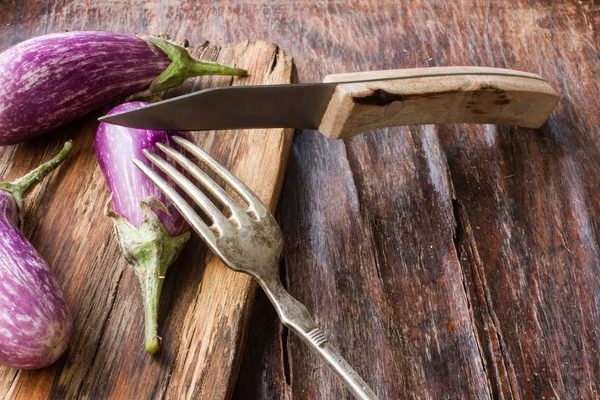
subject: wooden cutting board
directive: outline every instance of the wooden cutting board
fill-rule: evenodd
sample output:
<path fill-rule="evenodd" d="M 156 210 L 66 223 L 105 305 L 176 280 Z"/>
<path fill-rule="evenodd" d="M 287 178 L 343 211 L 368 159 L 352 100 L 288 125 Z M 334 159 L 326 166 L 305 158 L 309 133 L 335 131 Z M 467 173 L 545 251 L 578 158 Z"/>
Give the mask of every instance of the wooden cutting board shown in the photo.
<path fill-rule="evenodd" d="M 68 352 L 55 365 L 40 371 L 21 371 L 0 366 L 0 398 L 31 399 L 48 398 L 116 398 L 125 399 L 172 398 L 222 399 L 230 397 L 240 362 L 256 287 L 249 277 L 229 270 L 208 252 L 204 244 L 194 235 L 177 262 L 169 269 L 163 290 L 159 320 L 159 333 L 163 338 L 162 351 L 154 358 L 145 352 L 143 341 L 143 309 L 138 281 L 122 256 L 112 231 L 112 222 L 101 212 L 109 195 L 94 154 L 93 141 L 97 125 L 96 118 L 109 110 L 106 108 L 48 136 L 22 145 L 0 148 L 0 177 L 5 181 L 18 177 L 53 155 L 67 138 L 74 138 L 75 146 L 70 158 L 26 200 L 24 232 L 51 266 L 73 313 L 74 332 Z M 195 141 L 246 183 L 273 211 L 276 205 L 294 133 L 293 129 L 269 129 L 194 133 Z M 276 45 L 262 41 L 249 41 L 222 47 L 205 44 L 190 50 L 195 57 L 247 69 L 250 75 L 244 78 L 208 77 L 191 79 L 169 96 L 214 86 L 289 83 L 297 79 L 293 62 Z"/>

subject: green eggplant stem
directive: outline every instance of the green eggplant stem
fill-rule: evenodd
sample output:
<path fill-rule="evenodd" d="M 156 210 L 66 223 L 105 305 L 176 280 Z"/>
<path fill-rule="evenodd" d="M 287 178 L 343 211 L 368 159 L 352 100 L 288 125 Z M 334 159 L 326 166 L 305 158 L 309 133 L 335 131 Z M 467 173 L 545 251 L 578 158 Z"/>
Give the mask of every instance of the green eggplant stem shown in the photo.
<path fill-rule="evenodd" d="M 188 78 L 205 75 L 214 75 L 243 76 L 247 75 L 247 71 L 243 69 L 229 67 L 213 62 L 203 61 L 194 59 L 189 53 L 186 48 L 168 40 L 157 37 L 144 35 L 137 35 L 153 47 L 160 48 L 170 59 L 171 63 L 151 84 L 149 89 L 143 94 L 148 95 L 155 94 L 180 85 Z"/>
<path fill-rule="evenodd" d="M 126 260 L 133 268 L 139 279 L 143 297 L 145 324 L 145 346 L 148 353 L 153 354 L 157 353 L 161 347 L 162 340 L 158 333 L 158 315 L 162 288 L 165 276 L 169 267 L 175 260 L 191 236 L 189 231 L 177 236 L 170 236 L 150 206 L 154 206 L 164 211 L 168 211 L 165 205 L 153 198 L 141 200 L 140 205 L 145 216 L 139 228 L 136 227 L 123 217 L 109 209 L 109 203 L 105 209 L 105 215 L 112 218 L 122 251 Z"/>
<path fill-rule="evenodd" d="M 158 315 L 160 300 L 164 278 L 162 274 L 166 273 L 166 268 L 160 265 L 158 258 L 151 256 L 145 261 L 143 266 L 136 267 L 136 271 L 139 279 L 142 290 L 144 304 L 145 324 L 145 346 L 148 353 L 153 354 L 157 353 L 161 347 L 162 339 L 158 334 Z"/>
<path fill-rule="evenodd" d="M 72 149 L 74 143 L 70 140 L 63 145 L 63 147 L 60 152 L 50 160 L 42 164 L 24 176 L 10 183 L 0 183 L 0 190 L 4 190 L 10 192 L 15 199 L 15 200 L 20 211 L 23 207 L 23 200 L 39 182 L 41 182 L 44 178 L 58 167 L 66 158 Z"/>

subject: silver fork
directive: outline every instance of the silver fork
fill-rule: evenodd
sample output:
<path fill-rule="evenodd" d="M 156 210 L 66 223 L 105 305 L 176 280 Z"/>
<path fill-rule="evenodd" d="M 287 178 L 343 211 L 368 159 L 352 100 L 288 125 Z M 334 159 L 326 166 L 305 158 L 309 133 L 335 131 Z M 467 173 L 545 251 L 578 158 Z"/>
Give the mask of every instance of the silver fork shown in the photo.
<path fill-rule="evenodd" d="M 300 336 L 337 375 L 356 398 L 373 400 L 379 398 L 375 394 L 326 338 L 310 315 L 305 306 L 291 296 L 283 286 L 280 280 L 279 267 L 283 246 L 283 235 L 276 221 L 267 208 L 252 191 L 230 172 L 197 146 L 180 137 L 173 137 L 174 141 L 205 164 L 236 191 L 249 205 L 244 211 L 217 183 L 184 155 L 172 148 L 161 144 L 157 144 L 160 150 L 174 160 L 229 210 L 231 216 L 227 218 L 200 189 L 168 162 L 152 152 L 144 151 L 145 156 L 184 190 L 211 219 L 212 225 L 205 223 L 184 198 L 155 171 L 139 160 L 132 160 L 137 167 L 164 192 L 194 229 L 220 259 L 231 269 L 248 274 L 256 278 L 275 308 L 283 324 Z"/>

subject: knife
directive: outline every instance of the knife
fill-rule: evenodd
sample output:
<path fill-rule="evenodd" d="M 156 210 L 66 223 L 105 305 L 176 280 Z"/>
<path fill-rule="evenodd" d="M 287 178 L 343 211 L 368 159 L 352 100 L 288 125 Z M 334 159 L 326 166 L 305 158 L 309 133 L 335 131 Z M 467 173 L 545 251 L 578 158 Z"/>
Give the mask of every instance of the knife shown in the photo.
<path fill-rule="evenodd" d="M 234 86 L 211 88 L 158 102 L 133 110 L 102 117 L 100 121 L 141 129 L 198 131 L 206 130 L 269 128 L 292 128 L 317 130 L 330 138 L 343 139 L 374 129 L 392 126 L 426 124 L 460 123 L 499 124 L 538 128 L 546 121 L 558 102 L 559 94 L 540 75 L 507 69 L 480 67 L 431 67 L 328 75 L 322 83 L 242 86 Z"/>

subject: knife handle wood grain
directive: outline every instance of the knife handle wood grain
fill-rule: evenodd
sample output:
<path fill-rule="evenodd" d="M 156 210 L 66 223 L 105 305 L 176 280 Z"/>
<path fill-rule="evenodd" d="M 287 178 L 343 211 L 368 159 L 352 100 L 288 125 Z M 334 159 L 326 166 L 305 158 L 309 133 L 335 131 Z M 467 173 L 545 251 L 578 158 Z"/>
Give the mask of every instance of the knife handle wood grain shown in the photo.
<path fill-rule="evenodd" d="M 364 82 L 342 83 L 337 86 L 319 127 L 319 131 L 329 137 L 339 139 L 348 138 L 363 132 L 379 128 L 404 125 L 458 123 L 499 124 L 538 128 L 546 121 L 558 102 L 559 94 L 539 75 L 514 70 L 482 67 L 433 67 L 423 68 L 327 75 L 324 82 L 340 82 L 364 80 Z"/>

